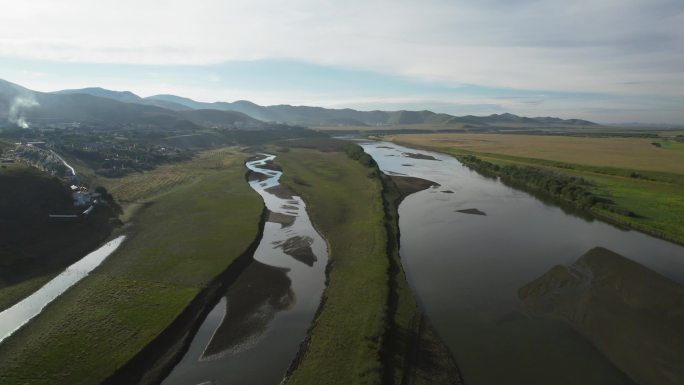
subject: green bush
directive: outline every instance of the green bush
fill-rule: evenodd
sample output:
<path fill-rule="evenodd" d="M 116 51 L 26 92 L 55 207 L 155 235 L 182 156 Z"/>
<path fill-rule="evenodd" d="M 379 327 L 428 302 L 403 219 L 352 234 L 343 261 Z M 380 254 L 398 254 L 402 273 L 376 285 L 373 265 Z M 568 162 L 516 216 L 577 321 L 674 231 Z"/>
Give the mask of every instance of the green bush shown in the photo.
<path fill-rule="evenodd" d="M 637 214 L 618 206 L 611 200 L 594 194 L 591 190 L 593 185 L 588 181 L 582 178 L 566 175 L 532 167 L 509 165 L 499 165 L 485 161 L 471 155 L 463 155 L 458 158 L 463 164 L 486 176 L 499 177 L 503 181 L 530 189 L 570 203 L 582 209 L 588 209 L 595 207 L 607 210 L 621 215 L 633 217 Z"/>

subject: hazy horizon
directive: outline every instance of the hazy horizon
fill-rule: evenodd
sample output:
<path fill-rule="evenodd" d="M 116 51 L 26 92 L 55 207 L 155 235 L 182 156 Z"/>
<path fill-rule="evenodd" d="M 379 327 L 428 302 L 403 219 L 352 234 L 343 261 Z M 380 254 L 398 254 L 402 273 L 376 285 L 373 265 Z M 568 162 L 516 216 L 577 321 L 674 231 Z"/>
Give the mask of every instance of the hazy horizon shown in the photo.
<path fill-rule="evenodd" d="M 148 1 L 106 1 L 95 4 L 81 0 L 71 0 L 58 3 L 40 0 L 9 4 L 0 17 L 0 78 L 43 92 L 89 87 L 131 91 L 139 95 L 172 94 L 206 102 L 248 100 L 261 105 L 287 104 L 368 110 L 429 110 L 457 115 L 485 115 L 508 112 L 525 116 L 553 116 L 585 119 L 602 123 L 629 123 L 684 124 L 684 51 L 684 3 L 669 0 L 649 1 L 644 0 L 560 3 L 548 0 L 511 3 L 502 1 L 352 2 L 341 4 L 303 0 L 294 2 L 236 1 L 229 4 L 213 0 L 190 3 L 171 1 L 163 7 Z"/>

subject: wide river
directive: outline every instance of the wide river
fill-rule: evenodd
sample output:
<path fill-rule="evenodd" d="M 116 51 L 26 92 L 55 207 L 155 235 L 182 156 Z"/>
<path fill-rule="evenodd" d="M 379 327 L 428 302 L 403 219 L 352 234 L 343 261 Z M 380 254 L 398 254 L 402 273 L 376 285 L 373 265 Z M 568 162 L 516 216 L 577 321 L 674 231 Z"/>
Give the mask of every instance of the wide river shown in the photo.
<path fill-rule="evenodd" d="M 230 287 L 206 318 L 194 338 L 188 351 L 162 384 L 169 385 L 216 384 L 255 385 L 279 385 L 305 337 L 321 298 L 325 285 L 325 268 L 328 256 L 326 243 L 312 225 L 301 197 L 277 195 L 273 188 L 278 188 L 281 173 L 267 166 L 276 156 L 263 155 L 247 163 L 247 167 L 254 172 L 250 186 L 261 195 L 271 214 L 265 225 L 263 237 L 254 255 L 254 260 Z"/>
<path fill-rule="evenodd" d="M 433 181 L 441 185 L 408 196 L 399 207 L 401 239 L 401 258 L 410 283 L 428 317 L 453 353 L 468 385 L 631 384 L 629 380 L 590 344 L 562 322 L 527 317 L 517 296 L 518 289 L 546 272 L 555 265 L 572 263 L 593 247 L 602 246 L 640 263 L 680 283 L 684 283 L 684 249 L 680 246 L 634 231 L 626 231 L 605 223 L 573 215 L 552 204 L 543 202 L 529 194 L 509 187 L 497 180 L 481 176 L 462 165 L 454 158 L 433 152 L 417 150 L 385 142 L 361 142 L 362 148 L 375 159 L 382 171 L 388 174 L 413 176 Z M 431 156 L 437 160 L 417 159 L 411 153 Z"/>

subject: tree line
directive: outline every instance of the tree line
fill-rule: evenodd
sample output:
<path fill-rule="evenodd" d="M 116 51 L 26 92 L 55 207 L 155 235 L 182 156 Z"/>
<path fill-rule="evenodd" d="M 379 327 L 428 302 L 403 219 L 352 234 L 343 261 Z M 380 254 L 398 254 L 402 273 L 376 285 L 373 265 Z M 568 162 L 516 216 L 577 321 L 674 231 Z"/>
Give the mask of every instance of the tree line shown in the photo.
<path fill-rule="evenodd" d="M 500 165 L 488 162 L 471 155 L 463 155 L 458 158 L 464 165 L 486 176 L 499 177 L 503 182 L 538 192 L 571 204 L 584 210 L 595 209 L 605 210 L 625 216 L 636 217 L 636 213 L 617 205 L 609 198 L 597 195 L 593 190 L 593 184 L 585 179 L 528 166 Z"/>

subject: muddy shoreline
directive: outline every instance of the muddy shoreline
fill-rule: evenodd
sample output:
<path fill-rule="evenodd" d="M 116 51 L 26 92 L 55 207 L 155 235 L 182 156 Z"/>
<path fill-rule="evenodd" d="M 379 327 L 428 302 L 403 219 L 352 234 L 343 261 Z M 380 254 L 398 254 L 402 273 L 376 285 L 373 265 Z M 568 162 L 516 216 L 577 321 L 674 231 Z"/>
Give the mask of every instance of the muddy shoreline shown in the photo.
<path fill-rule="evenodd" d="M 422 310 L 419 302 L 409 285 L 401 262 L 400 249 L 399 206 L 408 195 L 441 185 L 421 178 L 383 174 L 378 168 L 381 177 L 383 201 L 385 209 L 385 225 L 388 236 L 387 253 L 390 260 L 388 276 L 390 289 L 387 304 L 387 322 L 382 353 L 382 360 L 384 368 L 383 384 L 396 384 L 396 370 L 401 370 L 402 376 L 400 385 L 464 385 L 463 378 L 452 352 L 439 336 Z M 400 291 L 403 285 L 416 300 L 415 314 L 407 331 L 398 325 L 395 318 L 400 306 Z M 403 355 L 402 367 L 397 367 L 397 354 Z M 404 346 L 399 342 L 404 338 Z"/>
<path fill-rule="evenodd" d="M 253 256 L 263 237 L 265 225 L 269 215 L 269 211 L 264 204 L 260 218 L 257 236 L 242 254 L 235 259 L 227 268 L 213 279 L 210 284 L 199 292 L 196 296 L 171 323 L 168 327 L 143 348 L 130 360 L 118 369 L 101 384 L 105 385 L 130 384 L 160 384 L 180 361 L 190 345 L 194 336 L 206 317 L 228 288 L 253 261 Z M 246 172 L 244 180 L 249 181 L 251 172 Z"/>
<path fill-rule="evenodd" d="M 284 374 L 281 384 L 286 384 L 288 380 L 301 363 L 308 349 L 311 338 L 311 333 L 315 326 L 327 302 L 327 291 L 330 281 L 330 273 L 334 265 L 333 259 L 328 258 L 325 268 L 325 274 L 324 289 L 321 295 L 321 299 L 308 328 L 305 337 L 301 342 L 293 359 Z M 295 190 L 282 183 L 269 191 L 281 197 L 290 198 L 296 194 Z M 314 218 L 310 217 L 311 223 L 314 229 L 322 235 L 323 233 L 319 230 Z M 330 245 L 327 238 L 323 235 L 323 239 L 326 243 L 326 248 L 330 251 Z"/>

